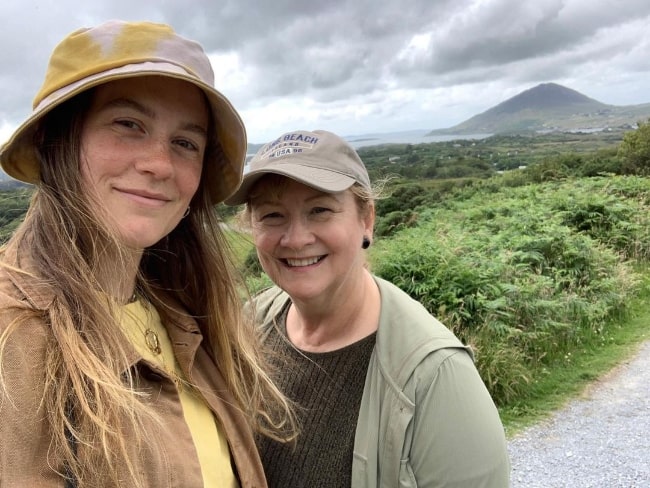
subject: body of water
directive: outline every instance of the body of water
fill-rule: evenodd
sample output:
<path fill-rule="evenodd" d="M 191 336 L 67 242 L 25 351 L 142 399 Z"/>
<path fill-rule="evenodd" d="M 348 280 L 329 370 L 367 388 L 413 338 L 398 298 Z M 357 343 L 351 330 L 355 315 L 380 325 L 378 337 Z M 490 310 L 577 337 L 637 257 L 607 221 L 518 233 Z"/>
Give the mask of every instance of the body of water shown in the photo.
<path fill-rule="evenodd" d="M 467 140 L 482 139 L 490 136 L 492 134 L 474 134 L 452 135 L 440 135 L 426 136 L 431 130 L 415 130 L 390 133 L 380 133 L 349 136 L 345 137 L 346 141 L 356 149 L 370 146 L 393 143 L 404 144 L 417 144 L 442 142 L 461 139 Z"/>
<path fill-rule="evenodd" d="M 372 146 L 386 144 L 416 144 L 442 142 L 453 140 L 473 140 L 487 138 L 493 134 L 474 134 L 452 135 L 442 135 L 426 136 L 431 130 L 414 130 L 407 131 L 384 133 L 377 133 L 347 136 L 342 137 L 355 149 Z M 254 156 L 255 152 L 249 152 L 246 158 L 247 163 Z M 244 169 L 247 171 L 248 167 Z"/>

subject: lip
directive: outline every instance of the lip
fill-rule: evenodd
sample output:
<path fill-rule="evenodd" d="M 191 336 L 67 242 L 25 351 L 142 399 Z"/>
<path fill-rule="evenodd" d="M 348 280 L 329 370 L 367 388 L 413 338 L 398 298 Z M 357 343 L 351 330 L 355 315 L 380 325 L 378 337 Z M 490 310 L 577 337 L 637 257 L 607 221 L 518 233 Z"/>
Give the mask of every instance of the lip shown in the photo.
<path fill-rule="evenodd" d="M 141 189 L 124 188 L 115 187 L 114 190 L 134 201 L 149 205 L 160 206 L 172 200 L 163 193 L 153 192 Z"/>

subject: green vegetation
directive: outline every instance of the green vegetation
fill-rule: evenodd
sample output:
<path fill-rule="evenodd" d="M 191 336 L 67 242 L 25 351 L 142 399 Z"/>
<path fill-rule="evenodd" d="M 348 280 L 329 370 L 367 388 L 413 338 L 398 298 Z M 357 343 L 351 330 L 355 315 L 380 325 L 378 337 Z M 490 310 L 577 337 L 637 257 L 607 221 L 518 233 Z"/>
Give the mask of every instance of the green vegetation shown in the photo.
<path fill-rule="evenodd" d="M 6 242 L 23 219 L 28 207 L 32 192 L 31 187 L 20 187 L 17 189 L 12 189 L 0 190 L 0 243 Z"/>
<path fill-rule="evenodd" d="M 568 400 L 580 394 L 588 387 L 638 350 L 641 343 L 650 339 L 650 310 L 647 305 L 650 295 L 649 273 L 645 269 L 643 286 L 639 289 L 639 295 L 628 303 L 628 312 L 625 317 L 613 319 L 604 325 L 608 335 L 597 341 L 587 341 L 566 354 L 566 359 L 540 371 L 539 375 L 530 383 L 525 396 L 499 408 L 501 417 L 507 434 L 511 435 L 545 417 L 565 405 Z"/>
<path fill-rule="evenodd" d="M 637 130 L 626 133 L 618 152 L 619 157 L 624 161 L 627 169 L 631 172 L 635 172 L 639 174 L 650 175 L 650 122 L 639 123 Z"/>
<path fill-rule="evenodd" d="M 559 157 L 565 158 L 568 164 L 572 164 L 574 171 L 581 172 L 579 166 L 590 163 L 594 160 L 607 159 L 610 167 L 607 172 L 621 173 L 620 163 L 617 159 L 617 149 L 627 131 L 608 131 L 588 133 L 560 133 L 517 135 L 497 135 L 481 139 L 471 139 L 422 144 L 387 144 L 361 148 L 358 152 L 366 165 L 372 180 L 376 181 L 387 176 L 398 176 L 408 180 L 433 180 L 465 178 L 487 178 L 503 171 L 525 167 Z"/>
<path fill-rule="evenodd" d="M 605 325 L 613 318 L 625 317 L 628 301 L 638 293 L 640 277 L 630 265 L 630 261 L 644 262 L 650 254 L 650 216 L 646 202 L 650 201 L 650 181 L 641 177 L 617 176 L 566 180 L 508 188 L 488 184 L 468 187 L 454 196 L 420 212 L 417 226 L 401 230 L 390 238 L 378 240 L 372 250 L 371 259 L 376 273 L 398 285 L 421 303 L 475 350 L 479 371 L 497 403 L 503 406 L 519 401 L 529 393 L 531 384 L 550 367 L 564 363 L 576 349 L 588 343 L 606 340 L 610 335 Z"/>
<path fill-rule="evenodd" d="M 475 349 L 478 370 L 499 407 L 509 433 L 528 424 L 559 405 L 628 354 L 640 340 L 647 339 L 650 310 L 645 303 L 650 296 L 650 180 L 646 176 L 650 167 L 650 123 L 640 123 L 638 130 L 625 133 L 577 134 L 550 134 L 542 136 L 501 136 L 478 141 L 372 147 L 359 151 L 375 180 L 390 175 L 384 197 L 377 202 L 376 239 L 368 254 L 373 271 L 401 287 Z M 250 238 L 243 232 L 229 230 L 229 239 L 251 292 L 271 284 L 259 267 Z M 0 193 L 0 228 L 4 241 L 25 213 L 31 190 L 23 188 Z M 223 216 L 230 219 L 236 209 L 220 207 Z"/>

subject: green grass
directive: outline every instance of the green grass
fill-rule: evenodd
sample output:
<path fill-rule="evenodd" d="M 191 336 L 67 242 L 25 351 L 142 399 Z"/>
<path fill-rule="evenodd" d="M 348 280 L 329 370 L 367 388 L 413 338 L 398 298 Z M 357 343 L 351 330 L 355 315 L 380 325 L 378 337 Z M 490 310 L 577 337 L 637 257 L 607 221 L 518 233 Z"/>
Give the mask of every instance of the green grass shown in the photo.
<path fill-rule="evenodd" d="M 583 393 L 587 387 L 637 352 L 641 344 L 650 339 L 650 271 L 644 270 L 644 285 L 639 296 L 631 302 L 628 316 L 607 327 L 608 332 L 607 336 L 598 338 L 571 353 L 563 362 L 547 367 L 544 375 L 531 385 L 527 396 L 517 402 L 499 409 L 506 432 L 509 438 L 523 429 L 544 419 Z"/>
<path fill-rule="evenodd" d="M 225 232 L 226 237 L 237 266 L 241 268 L 243 265 L 248 254 L 253 247 L 253 243 L 249 234 L 245 232 L 234 230 L 231 226 Z"/>

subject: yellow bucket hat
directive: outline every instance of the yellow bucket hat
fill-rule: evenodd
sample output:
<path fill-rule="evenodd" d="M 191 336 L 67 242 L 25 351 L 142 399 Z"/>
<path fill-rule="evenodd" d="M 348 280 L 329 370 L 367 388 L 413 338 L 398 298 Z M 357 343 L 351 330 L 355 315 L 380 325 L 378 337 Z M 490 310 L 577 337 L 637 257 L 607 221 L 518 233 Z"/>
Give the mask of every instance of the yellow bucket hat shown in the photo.
<path fill-rule="evenodd" d="M 11 137 L 0 149 L 0 163 L 4 171 L 13 178 L 29 183 L 38 183 L 40 171 L 34 139 L 34 134 L 42 117 L 59 105 L 91 87 L 124 78 L 153 75 L 164 76 L 183 80 L 193 84 L 203 90 L 209 102 L 215 126 L 216 136 L 223 150 L 225 161 L 206 162 L 220 165 L 217 170 L 205 173 L 216 176 L 213 181 L 204 182 L 214 203 L 221 202 L 235 191 L 241 182 L 247 147 L 246 133 L 242 120 L 227 98 L 214 88 L 214 74 L 209 60 L 199 44 L 177 35 L 169 25 L 144 22 L 109 21 L 93 28 L 82 28 L 67 36 L 54 50 L 51 56 L 43 85 L 33 101 L 33 111 L 26 121 L 18 127 Z"/>

